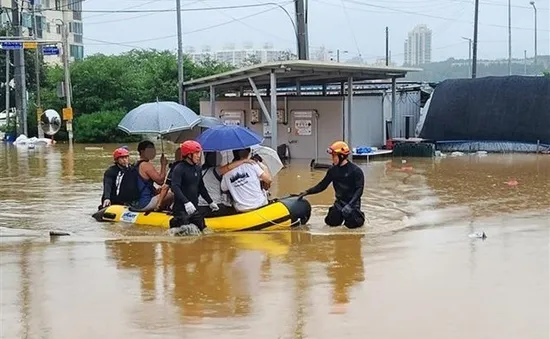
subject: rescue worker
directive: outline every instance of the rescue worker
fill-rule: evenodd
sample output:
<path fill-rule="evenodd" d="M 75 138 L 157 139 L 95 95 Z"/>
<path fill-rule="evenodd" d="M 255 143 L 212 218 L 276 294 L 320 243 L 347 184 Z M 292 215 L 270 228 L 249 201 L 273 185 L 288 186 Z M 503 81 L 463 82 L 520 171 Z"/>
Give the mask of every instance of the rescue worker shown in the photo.
<path fill-rule="evenodd" d="M 332 157 L 332 165 L 328 170 L 324 178 L 315 186 L 297 195 L 300 197 L 313 194 L 317 194 L 323 191 L 332 183 L 335 193 L 335 202 L 329 209 L 325 219 L 325 223 L 330 226 L 339 226 L 343 224 L 349 228 L 356 228 L 364 226 L 365 216 L 361 209 L 361 199 L 364 187 L 364 176 L 363 172 L 359 167 L 348 160 L 350 149 L 348 145 L 342 141 L 336 141 L 326 150 Z"/>
<path fill-rule="evenodd" d="M 120 147 L 114 150 L 113 155 L 114 164 L 109 167 L 104 173 L 103 180 L 103 191 L 100 209 L 110 206 L 112 204 L 119 204 L 121 205 L 125 203 L 120 195 L 120 189 L 123 177 L 129 166 L 129 152 L 127 148 Z"/>
<path fill-rule="evenodd" d="M 174 215 L 170 223 L 170 233 L 176 235 L 196 235 L 201 233 L 205 228 L 204 219 L 204 215 L 197 213 L 199 194 L 203 197 L 213 212 L 219 210 L 218 205 L 213 201 L 204 185 L 200 163 L 202 148 L 198 142 L 191 140 L 187 140 L 180 145 L 182 161 L 177 164 L 173 171 L 171 179 L 171 189 L 175 197 L 173 209 Z"/>

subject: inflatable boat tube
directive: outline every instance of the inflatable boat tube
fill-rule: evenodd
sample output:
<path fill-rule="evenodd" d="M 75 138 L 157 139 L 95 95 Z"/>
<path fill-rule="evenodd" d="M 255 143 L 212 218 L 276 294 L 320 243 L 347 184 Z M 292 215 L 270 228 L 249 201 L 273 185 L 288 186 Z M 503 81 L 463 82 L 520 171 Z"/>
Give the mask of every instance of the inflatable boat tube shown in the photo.
<path fill-rule="evenodd" d="M 208 218 L 205 219 L 205 224 L 211 231 L 218 232 L 253 231 L 289 230 L 293 227 L 306 224 L 311 216 L 311 206 L 307 199 L 295 197 L 287 197 L 274 201 L 269 204 L 258 209 L 233 215 Z M 95 212 L 92 216 L 98 221 L 123 222 L 138 225 L 145 225 L 169 229 L 170 220 L 174 216 L 159 212 L 137 212 L 131 211 L 128 207 L 120 205 L 113 205 Z"/>

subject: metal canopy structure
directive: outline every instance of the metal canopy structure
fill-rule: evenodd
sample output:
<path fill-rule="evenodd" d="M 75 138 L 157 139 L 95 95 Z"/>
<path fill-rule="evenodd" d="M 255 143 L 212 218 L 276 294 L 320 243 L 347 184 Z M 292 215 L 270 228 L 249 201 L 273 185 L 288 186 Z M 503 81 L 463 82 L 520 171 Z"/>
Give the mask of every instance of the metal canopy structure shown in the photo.
<path fill-rule="evenodd" d="M 271 134 L 272 148 L 276 150 L 277 146 L 277 124 L 271 121 L 276 121 L 277 103 L 277 87 L 285 87 L 296 86 L 298 96 L 302 86 L 323 85 L 338 83 L 342 84 L 342 94 L 344 93 L 343 84 L 347 82 L 347 89 L 353 88 L 353 83 L 359 81 L 392 79 L 392 122 L 395 118 L 395 95 L 396 79 L 405 77 L 408 72 L 415 72 L 423 70 L 418 68 L 405 68 L 382 66 L 373 66 L 304 60 L 290 60 L 260 64 L 185 82 L 184 87 L 185 91 L 200 90 L 210 88 L 210 103 L 211 115 L 215 115 L 215 98 L 216 90 L 222 91 L 241 91 L 245 89 L 252 89 L 259 102 L 263 113 L 271 128 Z M 351 114 L 353 106 L 353 90 L 347 90 L 348 108 L 344 115 L 344 139 L 351 145 Z M 258 88 L 259 88 L 269 88 L 270 102 L 271 106 L 269 110 L 264 103 Z"/>

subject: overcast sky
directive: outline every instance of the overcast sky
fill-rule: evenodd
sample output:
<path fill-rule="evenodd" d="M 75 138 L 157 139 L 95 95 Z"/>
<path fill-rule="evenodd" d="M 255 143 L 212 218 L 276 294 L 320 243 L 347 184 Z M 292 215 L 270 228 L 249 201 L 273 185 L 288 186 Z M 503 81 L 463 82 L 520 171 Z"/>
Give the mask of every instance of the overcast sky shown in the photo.
<path fill-rule="evenodd" d="M 432 57 L 434 61 L 444 60 L 450 57 L 468 58 L 468 42 L 460 37 L 473 37 L 474 0 L 309 0 L 309 39 L 311 49 L 324 46 L 328 49 L 341 49 L 349 52 L 341 58 L 346 59 L 360 54 L 364 60 L 371 62 L 385 54 L 385 26 L 389 26 L 392 59 L 400 65 L 403 61 L 403 44 L 408 32 L 417 24 L 426 24 L 433 31 L 432 46 Z M 124 10 L 137 11 L 153 9 L 175 9 L 175 0 L 84 0 L 83 9 L 85 55 L 97 53 L 114 54 L 135 48 L 177 49 L 176 12 L 154 13 L 98 13 L 92 11 L 103 10 Z M 259 47 L 270 42 L 275 48 L 296 50 L 293 26 L 285 12 L 276 6 L 202 11 L 186 11 L 182 13 L 184 46 L 194 46 L 198 51 L 206 44 L 214 50 L 223 48 L 227 44 L 232 43 L 239 47 L 248 41 Z M 508 58 L 508 17 L 507 0 L 480 0 L 478 58 Z M 523 58 L 525 49 L 531 57 L 534 52 L 534 12 L 528 0 L 512 0 L 512 57 Z M 550 54 L 550 0 L 537 0 L 538 18 L 538 54 Z M 271 2 L 268 0 L 181 0 L 183 10 Z M 270 0 L 284 6 L 293 17 L 295 11 L 291 0 Z"/>

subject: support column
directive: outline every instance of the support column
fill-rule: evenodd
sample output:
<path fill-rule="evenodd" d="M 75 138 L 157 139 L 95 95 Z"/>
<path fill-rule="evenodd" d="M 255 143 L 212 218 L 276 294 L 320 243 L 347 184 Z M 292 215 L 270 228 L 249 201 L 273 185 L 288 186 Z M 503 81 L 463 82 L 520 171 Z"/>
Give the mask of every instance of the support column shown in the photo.
<path fill-rule="evenodd" d="M 299 79 L 297 81 L 296 79 L 296 84 L 297 96 L 301 96 L 301 83 Z"/>
<path fill-rule="evenodd" d="M 271 143 L 272 149 L 277 150 L 278 143 L 277 118 L 277 89 L 276 74 L 274 70 L 272 70 L 270 76 L 270 91 L 271 101 L 271 125 L 270 123 L 271 130 Z"/>
<path fill-rule="evenodd" d="M 266 119 L 267 123 L 271 125 L 271 117 L 267 108 L 259 92 L 255 83 L 252 78 L 248 78 L 249 82 L 258 101 L 261 108 L 263 114 Z"/>
<path fill-rule="evenodd" d="M 392 125 L 391 134 L 392 132 L 391 138 L 395 138 L 396 136 L 397 125 L 396 116 L 396 78 L 392 76 L 392 91 L 391 95 L 392 101 L 391 107 Z"/>
<path fill-rule="evenodd" d="M 216 116 L 215 101 L 216 103 L 215 96 L 215 88 L 214 86 L 210 86 L 210 93 L 209 97 L 210 105 L 210 116 L 214 117 L 218 117 Z"/>
<path fill-rule="evenodd" d="M 348 77 L 348 94 L 347 92 L 348 101 L 347 114 L 344 121 L 345 121 L 346 126 L 345 131 L 346 129 L 346 135 L 345 140 L 351 150 L 353 148 L 352 143 L 352 126 L 351 122 L 353 109 L 353 77 Z M 352 154 L 350 154 L 349 157 L 350 161 L 352 158 Z"/>

